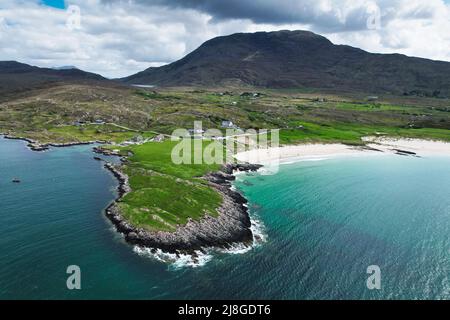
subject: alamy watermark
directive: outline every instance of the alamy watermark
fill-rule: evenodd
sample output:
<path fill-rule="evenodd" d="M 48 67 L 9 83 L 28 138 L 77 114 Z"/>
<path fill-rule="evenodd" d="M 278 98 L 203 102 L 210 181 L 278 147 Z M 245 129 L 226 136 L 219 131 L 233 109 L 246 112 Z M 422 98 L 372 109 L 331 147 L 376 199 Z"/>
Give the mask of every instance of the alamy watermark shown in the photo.
<path fill-rule="evenodd" d="M 369 16 L 366 21 L 366 25 L 369 30 L 380 30 L 381 28 L 381 11 L 380 7 L 376 4 L 372 3 L 367 8 L 367 13 Z"/>
<path fill-rule="evenodd" d="M 379 266 L 377 265 L 372 265 L 367 268 L 367 274 L 371 275 L 367 278 L 366 285 L 369 290 L 381 290 L 381 270 Z"/>
<path fill-rule="evenodd" d="M 66 272 L 66 273 L 70 275 L 67 279 L 66 281 L 66 285 L 69 290 L 81 290 L 81 270 L 79 266 L 75 265 L 71 265 L 67 267 Z"/>
<path fill-rule="evenodd" d="M 81 10 L 79 6 L 75 5 L 69 5 L 67 9 L 67 13 L 66 26 L 70 31 L 82 29 L 81 28 Z"/>
<path fill-rule="evenodd" d="M 193 129 L 175 129 L 171 135 L 171 140 L 178 142 L 171 151 L 171 159 L 174 164 L 219 164 L 221 165 L 235 161 L 235 155 L 239 155 L 240 161 L 256 163 L 264 162 L 266 169 L 265 174 L 272 174 L 278 172 L 280 160 L 279 147 L 279 129 L 263 130 L 250 129 L 244 130 L 234 126 L 230 126 L 222 131 L 218 129 L 211 129 L 203 130 L 202 121 L 195 121 Z"/>

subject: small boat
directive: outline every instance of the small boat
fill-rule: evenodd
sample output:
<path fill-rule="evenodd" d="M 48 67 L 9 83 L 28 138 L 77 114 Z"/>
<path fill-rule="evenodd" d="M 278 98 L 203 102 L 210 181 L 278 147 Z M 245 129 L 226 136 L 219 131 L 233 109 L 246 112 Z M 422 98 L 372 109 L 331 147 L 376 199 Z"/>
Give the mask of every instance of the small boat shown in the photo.
<path fill-rule="evenodd" d="M 11 181 L 14 183 L 19 183 L 22 181 L 19 179 L 15 178 Z"/>

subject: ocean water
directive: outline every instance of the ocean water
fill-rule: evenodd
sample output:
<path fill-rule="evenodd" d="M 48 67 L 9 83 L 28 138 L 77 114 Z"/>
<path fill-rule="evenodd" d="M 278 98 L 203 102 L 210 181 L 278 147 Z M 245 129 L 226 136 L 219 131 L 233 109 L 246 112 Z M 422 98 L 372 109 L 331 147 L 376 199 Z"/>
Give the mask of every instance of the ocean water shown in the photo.
<path fill-rule="evenodd" d="M 216 253 L 202 257 L 204 264 L 196 267 L 186 266 L 190 260 L 183 256 L 170 265 L 126 244 L 104 217 L 102 211 L 116 196 L 117 180 L 97 162 L 92 159 L 91 145 L 56 149 L 38 154 L 27 149 L 22 141 L 0 139 L 0 299 L 7 299 L 175 299 L 450 299 L 450 157 L 419 158 L 392 156 L 341 158 L 284 165 L 278 174 L 271 176 L 256 174 L 240 175 L 235 185 L 250 199 L 249 208 L 265 241 L 251 250 L 236 250 L 231 253 Z M 68 290 L 66 286 L 66 267 L 77 264 L 81 269 L 81 290 Z M 381 272 L 381 290 L 369 290 L 366 285 L 368 265 L 379 265 Z M 15 185 L 10 181 L 17 177 L 23 181 Z"/>

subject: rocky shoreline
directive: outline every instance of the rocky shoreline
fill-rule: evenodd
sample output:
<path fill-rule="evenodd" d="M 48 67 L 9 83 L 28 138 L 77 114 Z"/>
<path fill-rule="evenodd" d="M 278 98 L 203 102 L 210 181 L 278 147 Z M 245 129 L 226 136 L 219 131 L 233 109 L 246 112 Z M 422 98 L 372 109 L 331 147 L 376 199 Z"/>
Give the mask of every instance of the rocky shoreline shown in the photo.
<path fill-rule="evenodd" d="M 112 173 L 119 182 L 118 193 L 118 198 L 105 209 L 105 215 L 113 224 L 118 232 L 122 233 L 128 243 L 155 250 L 159 249 L 167 253 L 196 255 L 196 251 L 203 251 L 208 248 L 221 248 L 226 249 L 230 248 L 235 244 L 242 244 L 250 247 L 253 242 L 253 234 L 251 230 L 251 222 L 247 206 L 247 201 L 239 192 L 232 190 L 232 183 L 235 179 L 234 172 L 255 172 L 263 166 L 245 163 L 241 164 L 226 164 L 217 172 L 207 174 L 204 178 L 210 186 L 222 195 L 224 203 L 218 208 L 219 216 L 215 217 L 207 215 L 199 221 L 190 220 L 187 224 L 178 227 L 175 232 L 151 232 L 142 228 L 135 227 L 128 223 L 121 215 L 119 205 L 122 198 L 131 191 L 128 176 L 120 170 L 120 165 L 116 165 L 106 162 L 103 166 Z M 4 139 L 25 140 L 32 151 L 44 151 L 52 147 L 64 147 L 97 143 L 104 143 L 100 141 L 81 142 L 60 144 L 53 143 L 41 144 L 29 138 L 11 136 L 4 134 Z M 93 152 L 110 156 L 118 156 L 122 158 L 122 163 L 127 159 L 110 150 L 94 147 Z M 101 161 L 101 158 L 93 157 Z"/>
<path fill-rule="evenodd" d="M 87 145 L 96 143 L 100 143 L 103 144 L 108 142 L 102 141 L 93 141 L 81 142 L 59 143 L 54 143 L 42 144 L 37 141 L 33 140 L 29 138 L 14 136 L 9 135 L 7 134 L 3 134 L 4 139 L 17 140 L 22 140 L 28 142 L 27 147 L 34 151 L 40 152 L 48 150 L 51 147 L 67 147 L 81 145 Z"/>
<path fill-rule="evenodd" d="M 223 202 L 218 211 L 219 217 L 206 216 L 199 221 L 190 220 L 187 224 L 178 227 L 175 232 L 151 232 L 142 228 L 135 227 L 128 223 L 121 215 L 119 205 L 121 200 L 131 189 L 128 183 L 128 177 L 116 166 L 106 162 L 105 167 L 119 180 L 119 198 L 105 210 L 106 217 L 114 224 L 118 232 L 122 233 L 128 243 L 153 250 L 159 249 L 167 253 L 184 254 L 193 254 L 197 251 L 203 251 L 207 248 L 229 248 L 234 244 L 239 243 L 250 247 L 253 242 L 253 237 L 250 218 L 246 204 L 247 200 L 238 192 L 231 189 L 231 182 L 235 180 L 234 171 L 256 171 L 263 166 L 248 164 L 227 164 L 218 172 L 208 174 L 204 177 L 214 189 L 218 191 L 223 197 Z"/>

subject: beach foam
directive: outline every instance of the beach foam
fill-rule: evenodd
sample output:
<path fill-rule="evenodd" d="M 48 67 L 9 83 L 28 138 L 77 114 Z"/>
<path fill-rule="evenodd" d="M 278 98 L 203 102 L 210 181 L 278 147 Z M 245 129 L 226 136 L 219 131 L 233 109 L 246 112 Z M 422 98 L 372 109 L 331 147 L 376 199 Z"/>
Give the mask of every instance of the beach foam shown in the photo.
<path fill-rule="evenodd" d="M 149 257 L 161 262 L 168 263 L 170 268 L 177 270 L 178 269 L 186 267 L 191 267 L 193 268 L 203 266 L 212 259 L 212 255 L 207 252 L 196 251 L 195 255 L 183 254 L 176 254 L 164 252 L 160 249 L 154 249 L 137 246 L 134 246 L 133 251 L 139 255 L 145 257 Z"/>
<path fill-rule="evenodd" d="M 253 215 L 251 218 L 251 230 L 253 234 L 253 243 L 251 246 L 241 243 L 232 244 L 229 248 L 204 248 L 203 251 L 195 251 L 195 254 L 191 255 L 187 254 L 176 254 L 164 252 L 159 249 L 154 249 L 137 246 L 134 246 L 133 251 L 141 256 L 151 258 L 161 262 L 169 264 L 169 270 L 177 270 L 188 267 L 195 268 L 203 266 L 209 262 L 218 254 L 244 254 L 252 250 L 252 249 L 260 246 L 267 241 L 264 224 L 258 218 Z"/>

